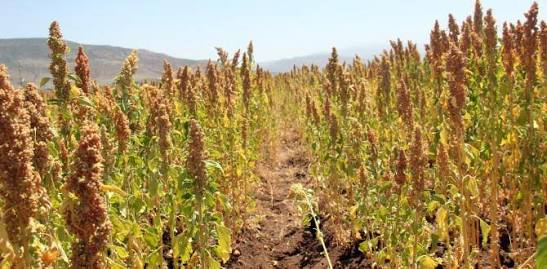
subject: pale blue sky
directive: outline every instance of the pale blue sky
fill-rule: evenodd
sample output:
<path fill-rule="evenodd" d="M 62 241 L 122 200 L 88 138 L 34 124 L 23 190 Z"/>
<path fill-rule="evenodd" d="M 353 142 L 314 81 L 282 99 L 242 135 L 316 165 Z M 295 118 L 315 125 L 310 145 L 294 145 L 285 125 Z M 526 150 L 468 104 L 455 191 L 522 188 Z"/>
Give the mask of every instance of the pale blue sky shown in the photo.
<path fill-rule="evenodd" d="M 29 37 L 46 37 L 51 20 L 59 20 L 66 39 L 83 43 L 104 44 L 134 48 L 143 48 L 180 57 L 196 59 L 215 57 L 215 45 L 231 50 L 245 46 L 249 39 L 254 41 L 257 61 L 264 61 L 303 55 L 326 51 L 331 47 L 346 48 L 383 44 L 394 38 L 410 39 L 422 43 L 426 41 L 434 20 L 439 19 L 445 27 L 448 13 L 453 13 L 459 22 L 472 13 L 474 0 L 349 0 L 345 1 L 301 0 L 252 1 L 248 0 L 201 0 L 188 1 L 162 0 L 103 0 L 85 1 L 63 0 L 0 0 L 0 38 Z M 504 20 L 514 21 L 521 18 L 531 4 L 532 0 L 482 0 L 483 7 L 492 9 L 500 26 Z M 541 10 L 547 7 L 547 0 L 539 0 L 541 18 L 546 13 Z"/>

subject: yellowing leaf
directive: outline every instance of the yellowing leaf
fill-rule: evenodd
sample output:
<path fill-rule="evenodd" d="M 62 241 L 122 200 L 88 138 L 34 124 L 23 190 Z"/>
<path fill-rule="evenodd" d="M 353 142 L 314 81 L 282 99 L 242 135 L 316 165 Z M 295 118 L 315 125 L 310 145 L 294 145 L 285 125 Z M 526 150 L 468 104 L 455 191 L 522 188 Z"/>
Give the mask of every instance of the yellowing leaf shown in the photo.
<path fill-rule="evenodd" d="M 222 259 L 223 262 L 227 262 L 230 257 L 231 249 L 231 230 L 226 227 L 221 225 L 217 225 L 216 232 L 217 230 L 218 238 L 218 244 L 216 248 L 216 252 L 218 256 Z"/>
<path fill-rule="evenodd" d="M 447 220 L 448 214 L 447 210 L 443 207 L 441 207 L 437 210 L 436 217 L 436 222 L 438 230 L 438 234 L 441 240 L 446 241 L 448 240 L 448 224 Z"/>
<path fill-rule="evenodd" d="M 438 265 L 439 264 L 436 260 L 431 257 L 427 255 L 425 255 L 418 258 L 419 269 L 435 269 Z"/>
<path fill-rule="evenodd" d="M 351 218 L 354 219 L 358 218 L 357 217 L 357 215 L 358 205 L 355 205 L 349 208 L 351 209 L 349 210 Z"/>
<path fill-rule="evenodd" d="M 106 192 L 113 192 L 119 194 L 119 195 L 124 197 L 127 196 L 127 193 L 122 190 L 122 189 L 117 186 L 112 185 L 102 184 L 101 187 L 101 191 Z"/>
<path fill-rule="evenodd" d="M 482 243 L 483 245 L 487 245 L 486 244 L 488 240 L 488 236 L 490 232 L 491 228 L 490 225 L 483 220 L 481 219 L 479 219 L 480 223 L 480 227 L 482 234 L 483 238 Z"/>
<path fill-rule="evenodd" d="M 469 177 L 467 184 L 467 188 L 470 193 L 473 197 L 477 197 L 479 194 L 479 189 L 477 179 L 474 177 Z"/>
<path fill-rule="evenodd" d="M 205 268 L 216 269 L 221 269 L 221 267 L 220 263 L 216 260 L 210 255 L 208 255 L 207 258 L 207 267 Z"/>
<path fill-rule="evenodd" d="M 547 236 L 547 217 L 543 217 L 542 219 L 538 220 L 537 224 L 536 222 L 535 230 L 537 238 L 541 238 L 543 236 Z"/>
<path fill-rule="evenodd" d="M 440 140 L 443 145 L 447 145 L 448 143 L 448 133 L 446 129 L 444 128 L 443 127 L 440 133 Z"/>

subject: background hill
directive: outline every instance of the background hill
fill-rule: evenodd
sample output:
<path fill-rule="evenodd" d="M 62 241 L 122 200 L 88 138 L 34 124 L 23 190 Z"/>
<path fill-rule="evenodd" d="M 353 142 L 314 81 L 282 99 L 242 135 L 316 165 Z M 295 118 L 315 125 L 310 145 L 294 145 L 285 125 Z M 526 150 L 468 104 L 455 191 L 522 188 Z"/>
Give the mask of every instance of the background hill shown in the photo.
<path fill-rule="evenodd" d="M 4 64 L 8 67 L 12 82 L 17 85 L 27 82 L 33 82 L 38 83 L 42 77 L 46 77 L 51 76 L 48 69 L 50 61 L 46 38 L 26 38 L 24 39 L 0 39 L 0 64 Z M 102 83 L 111 82 L 119 72 L 123 61 L 132 50 L 127 48 L 102 45 L 88 45 L 82 44 L 90 61 L 92 79 L 96 80 Z M 177 69 L 179 66 L 188 65 L 193 67 L 206 65 L 206 61 L 197 60 L 181 59 L 169 56 L 165 54 L 157 53 L 142 49 L 138 50 L 139 60 L 139 68 L 135 78 L 138 80 L 152 78 L 157 79 L 161 77 L 161 73 L 163 69 L 163 60 L 166 59 Z M 79 44 L 75 42 L 67 41 L 70 51 L 68 56 L 69 68 L 71 72 L 74 67 L 74 61 Z"/>
<path fill-rule="evenodd" d="M 0 64 L 4 64 L 9 68 L 12 82 L 17 85 L 32 82 L 38 83 L 41 78 L 51 76 L 48 69 L 50 61 L 46 38 L 26 38 L 22 39 L 0 39 Z M 132 49 L 103 45 L 90 45 L 82 44 L 90 60 L 92 78 L 102 83 L 111 82 L 119 72 L 123 61 Z M 198 66 L 205 68 L 207 60 L 196 60 L 175 58 L 165 54 L 152 52 L 148 50 L 138 49 L 139 59 L 139 69 L 136 75 L 136 80 L 149 79 L 157 79 L 161 77 L 163 59 L 167 60 L 176 68 L 184 65 L 188 65 L 194 68 Z M 265 69 L 275 73 L 290 71 L 294 65 L 298 66 L 314 64 L 323 67 L 327 62 L 330 55 L 330 50 L 321 53 L 258 63 Z M 354 56 L 359 55 L 364 61 L 380 53 L 384 48 L 388 48 L 389 44 L 376 44 L 363 47 L 357 47 L 338 50 L 341 62 L 351 63 Z M 74 61 L 79 43 L 67 41 L 70 51 L 68 57 L 70 71 L 73 71 Z"/>
<path fill-rule="evenodd" d="M 324 67 L 328 61 L 331 51 L 326 51 L 324 52 L 302 56 L 271 61 L 260 63 L 261 66 L 274 73 L 290 71 L 294 65 L 299 66 L 306 64 L 307 65 L 313 64 Z M 384 48 L 389 48 L 389 43 L 385 44 L 375 44 L 362 47 L 357 47 L 342 49 L 338 50 L 339 57 L 341 62 L 351 63 L 355 55 L 359 55 L 363 60 L 367 60 L 381 53 Z"/>

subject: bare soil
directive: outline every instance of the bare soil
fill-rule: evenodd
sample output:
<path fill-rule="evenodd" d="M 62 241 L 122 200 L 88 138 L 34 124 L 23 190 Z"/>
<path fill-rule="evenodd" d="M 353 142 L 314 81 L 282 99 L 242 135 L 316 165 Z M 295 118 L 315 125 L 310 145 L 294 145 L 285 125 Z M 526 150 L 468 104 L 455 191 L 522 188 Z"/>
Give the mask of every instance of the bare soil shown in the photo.
<path fill-rule="evenodd" d="M 248 225 L 237 238 L 231 258 L 225 266 L 233 269 L 248 268 L 264 269 L 271 268 L 328 268 L 328 264 L 319 241 L 315 236 L 316 230 L 313 224 L 303 224 L 303 219 L 293 204 L 293 200 L 289 196 L 291 184 L 300 183 L 308 187 L 312 184 L 308 175 L 309 161 L 303 141 L 295 128 L 286 128 L 281 134 L 271 155 L 259 163 L 257 167 L 257 172 L 261 179 L 255 198 L 257 202 L 255 219 L 257 225 Z M 325 239 L 332 262 L 335 268 L 371 268 L 357 248 L 358 243 L 348 246 L 331 246 L 331 236 L 327 234 Z"/>

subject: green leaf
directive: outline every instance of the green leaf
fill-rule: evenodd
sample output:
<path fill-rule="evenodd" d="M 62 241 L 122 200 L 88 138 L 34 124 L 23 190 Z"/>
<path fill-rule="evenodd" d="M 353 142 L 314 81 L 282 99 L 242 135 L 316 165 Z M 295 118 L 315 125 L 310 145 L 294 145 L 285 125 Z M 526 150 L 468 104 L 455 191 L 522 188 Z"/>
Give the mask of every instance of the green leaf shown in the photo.
<path fill-rule="evenodd" d="M 226 227 L 222 225 L 217 225 L 216 232 L 217 230 L 218 238 L 218 244 L 215 250 L 217 255 L 221 258 L 223 262 L 227 262 L 230 257 L 231 249 L 231 231 Z"/>
<path fill-rule="evenodd" d="M 430 214 L 435 210 L 441 206 L 441 204 L 437 201 L 433 200 L 435 201 L 428 202 L 430 203 L 427 206 L 427 210 L 429 214 L 430 212 Z"/>
<path fill-rule="evenodd" d="M 147 231 L 148 232 L 144 234 L 144 239 L 146 243 L 147 243 L 149 247 L 154 248 L 158 246 L 159 240 L 159 236 L 157 235 L 157 231 L 153 228 L 148 228 Z"/>
<path fill-rule="evenodd" d="M 124 247 L 117 246 L 112 244 L 110 248 L 114 251 L 113 252 L 117 254 L 117 256 L 121 258 L 121 259 L 125 259 L 129 257 L 129 255 Z"/>
<path fill-rule="evenodd" d="M 92 101 L 89 97 L 82 95 L 81 96 L 77 96 L 79 97 L 77 98 L 79 103 L 80 104 L 86 107 L 93 108 L 94 108 L 94 105 Z"/>
<path fill-rule="evenodd" d="M 368 251 L 369 247 L 369 243 L 368 241 L 364 241 L 359 244 L 359 249 L 362 253 L 366 253 Z"/>
<path fill-rule="evenodd" d="M 377 237 L 370 240 L 366 240 L 360 243 L 359 246 L 359 250 L 363 253 L 365 253 L 373 251 L 374 247 L 378 245 L 378 239 Z"/>
<path fill-rule="evenodd" d="M 204 161 L 204 162 L 207 168 L 213 168 L 219 170 L 223 175 L 224 173 L 223 169 L 220 163 L 216 161 L 210 160 L 209 160 Z"/>
<path fill-rule="evenodd" d="M 39 87 L 41 88 L 51 80 L 51 78 L 49 77 L 44 77 L 40 80 Z"/>
<path fill-rule="evenodd" d="M 485 245 L 486 245 L 491 228 L 489 224 L 484 221 L 485 220 L 480 219 L 480 227 L 482 234 L 483 238 L 482 239 L 482 244 Z"/>
<path fill-rule="evenodd" d="M 215 269 L 221 269 L 221 264 L 216 260 L 209 254 L 207 257 L 207 264 L 206 268 Z"/>
<path fill-rule="evenodd" d="M 67 75 L 68 78 L 73 81 L 77 83 L 81 83 L 81 80 L 79 76 L 73 73 L 71 73 Z"/>
<path fill-rule="evenodd" d="M 191 242 L 192 242 L 191 238 L 188 238 L 188 236 L 181 237 L 183 238 L 179 240 L 179 246 L 180 250 L 179 254 L 181 262 L 184 263 L 190 260 L 191 255 L 192 251 L 192 246 Z"/>
<path fill-rule="evenodd" d="M 148 261 L 148 265 L 152 266 L 150 267 L 152 268 L 156 268 L 157 265 L 159 265 L 161 257 L 160 254 L 161 253 L 157 250 L 150 255 L 149 256 Z"/>
<path fill-rule="evenodd" d="M 438 234 L 441 240 L 447 241 L 449 236 L 448 231 L 448 220 L 447 222 L 448 215 L 448 211 L 443 207 L 442 207 L 437 210 L 435 221 L 436 219 L 437 230 L 438 228 Z"/>
<path fill-rule="evenodd" d="M 547 236 L 544 236 L 539 239 L 537 247 L 536 258 L 536 268 L 547 268 Z"/>

